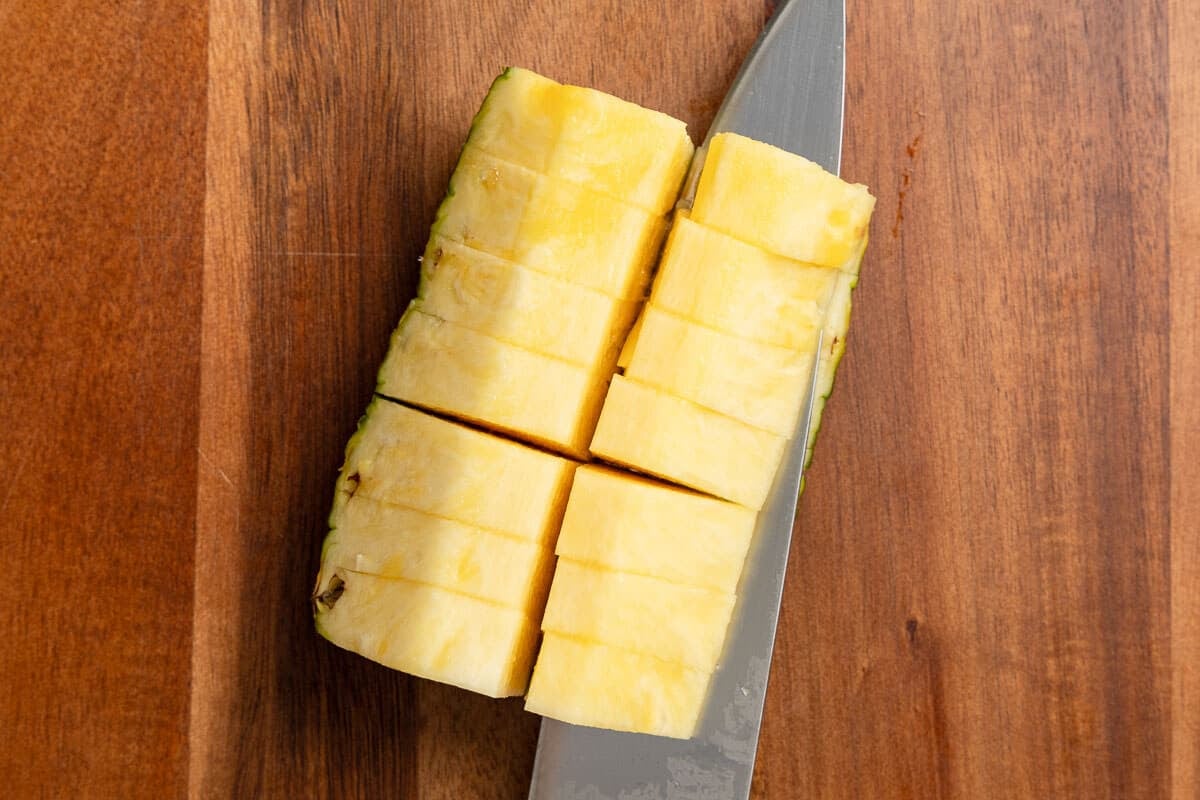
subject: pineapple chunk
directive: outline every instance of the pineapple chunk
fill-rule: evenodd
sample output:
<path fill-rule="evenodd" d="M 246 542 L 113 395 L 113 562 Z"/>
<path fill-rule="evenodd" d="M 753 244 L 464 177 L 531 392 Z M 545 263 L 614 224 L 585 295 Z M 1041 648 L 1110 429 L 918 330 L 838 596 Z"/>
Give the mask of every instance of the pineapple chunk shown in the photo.
<path fill-rule="evenodd" d="M 814 330 L 820 327 L 839 278 L 837 271 L 802 263 L 773 254 L 703 226 L 679 214 L 669 236 L 651 296 L 652 305 L 743 339 L 800 350 L 810 350 L 815 346 Z"/>
<path fill-rule="evenodd" d="M 585 464 L 576 472 L 555 552 L 562 558 L 727 593 L 734 593 L 754 529 L 757 514 L 737 505 L 625 473 Z"/>
<path fill-rule="evenodd" d="M 525 702 L 526 711 L 579 725 L 686 739 L 692 736 L 704 705 L 710 676 L 707 671 L 700 671 L 620 649 L 547 633 L 543 639 Z"/>
<path fill-rule="evenodd" d="M 863 185 L 846 183 L 809 160 L 772 146 L 730 133 L 715 135 L 709 143 L 691 214 L 693 220 L 780 255 L 826 267 L 838 267 L 849 262 L 863 242 L 875 201 Z"/>
<path fill-rule="evenodd" d="M 521 612 L 433 586 L 338 569 L 331 578 L 329 588 L 314 599 L 317 632 L 334 644 L 392 668 L 494 697 L 520 695 L 526 688 L 535 653 L 538 633 L 537 624 Z"/>
<path fill-rule="evenodd" d="M 502 72 L 493 82 L 472 123 L 467 142 L 469 146 L 498 158 L 545 175 L 559 138 L 562 117 L 560 92 L 561 84 L 525 69 L 510 67 Z"/>
<path fill-rule="evenodd" d="M 661 477 L 755 509 L 760 509 L 773 482 L 787 439 L 618 375 L 613 378 L 591 445 L 592 453 L 606 460 Z"/>
<path fill-rule="evenodd" d="M 550 160 L 549 174 L 582 185 L 637 206 L 657 215 L 666 214 L 674 204 L 694 151 L 684 123 L 669 116 L 594 90 L 573 86 L 563 86 L 558 91 L 564 117 L 561 134 Z"/>
<path fill-rule="evenodd" d="M 450 181 L 450 189 L 437 214 L 432 233 L 513 262 L 622 299 L 642 298 L 666 227 L 664 218 L 565 181 L 546 177 L 525 168 L 496 159 L 468 145 Z M 433 256 L 432 244 L 425 257 Z"/>
<path fill-rule="evenodd" d="M 572 182 L 656 214 L 664 214 L 674 202 L 694 149 L 682 121 L 592 89 L 562 85 L 524 69 L 510 67 L 496 79 L 473 123 L 468 143 L 486 153 L 543 174 Z"/>
<path fill-rule="evenodd" d="M 520 348 L 410 308 L 393 335 L 390 350 L 380 370 L 377 391 L 384 396 L 475 422 L 573 456 L 584 456 L 595 424 L 611 370 L 611 363 L 588 368 Z"/>
<path fill-rule="evenodd" d="M 431 259 L 423 264 L 422 292 L 417 302 L 421 311 L 515 345 L 584 366 L 612 362 L 636 314 L 637 303 L 623 300 L 525 268 L 443 238 L 434 237 Z"/>
<path fill-rule="evenodd" d="M 347 448 L 347 455 L 338 482 L 332 520 L 340 519 L 343 505 L 359 495 L 551 546 L 560 524 L 575 467 L 575 463 L 378 398 L 372 402 Z"/>
<path fill-rule="evenodd" d="M 818 331 L 811 331 L 811 347 L 801 351 L 743 340 L 677 317 L 651 305 L 644 312 L 638 339 L 625 372 L 625 376 L 787 438 L 794 435 L 798 415 L 809 385 Z"/>
<path fill-rule="evenodd" d="M 736 597 L 732 594 L 673 583 L 646 576 L 597 568 L 559 558 L 542 621 L 542 630 L 623 648 L 704 671 L 713 671 L 720 656 Z"/>
<path fill-rule="evenodd" d="M 553 555 L 543 544 L 487 531 L 464 523 L 373 500 L 359 494 L 344 502 L 330 520 L 331 529 L 322 551 L 322 575 L 318 578 L 317 593 L 324 593 L 333 570 L 342 568 L 383 577 L 402 578 L 445 588 L 519 610 L 534 618 L 540 617 L 553 568 Z"/>

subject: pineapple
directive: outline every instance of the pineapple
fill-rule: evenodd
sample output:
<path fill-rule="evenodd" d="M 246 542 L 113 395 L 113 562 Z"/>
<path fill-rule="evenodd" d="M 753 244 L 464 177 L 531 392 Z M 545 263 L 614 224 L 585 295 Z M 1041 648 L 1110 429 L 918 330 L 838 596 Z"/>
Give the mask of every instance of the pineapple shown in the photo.
<path fill-rule="evenodd" d="M 788 439 L 619 375 L 614 377 L 604 404 L 591 446 L 592 453 L 606 460 L 663 478 L 757 510 L 764 503 Z"/>
<path fill-rule="evenodd" d="M 754 512 L 736 505 L 633 475 L 586 464 L 577 469 L 555 551 L 560 558 L 727 593 L 735 592 L 756 519 Z"/>
<path fill-rule="evenodd" d="M 416 304 L 407 311 L 393 335 L 391 346 L 378 375 L 377 391 L 384 396 L 488 426 L 569 455 L 584 457 L 602 403 L 612 362 L 585 367 L 512 345 L 462 326 L 428 315 Z"/>
<path fill-rule="evenodd" d="M 510 69 L 497 79 L 475 120 L 427 243 L 418 295 L 396 329 L 376 387 L 380 395 L 484 426 L 562 453 L 584 458 L 619 350 L 644 298 L 670 210 L 694 149 L 681 122 L 590 90 L 564 86 L 523 70 Z M 334 643 L 392 667 L 494 696 L 522 693 L 528 680 L 554 560 L 553 549 L 575 467 L 574 462 L 384 399 L 376 399 L 349 444 L 337 488 L 314 599 L 318 630 Z"/>
<path fill-rule="evenodd" d="M 449 191 L 437 213 L 432 237 L 455 241 L 522 266 L 623 299 L 639 299 L 645 290 L 666 227 L 665 218 L 578 185 L 547 176 L 496 158 L 467 145 L 451 178 Z M 430 261 L 433 251 L 427 248 L 425 259 Z"/>
<path fill-rule="evenodd" d="M 626 650 L 548 633 L 543 638 L 526 698 L 525 709 L 531 712 L 581 725 L 683 738 L 692 736 L 700 715 L 710 678 L 710 673 Z"/>
<path fill-rule="evenodd" d="M 542 622 L 542 630 L 630 650 L 697 669 L 710 671 L 715 668 L 735 599 L 735 595 L 634 574 L 598 568 L 559 558 Z"/>
<path fill-rule="evenodd" d="M 664 215 L 673 205 L 694 150 L 683 122 L 592 89 L 562 85 L 524 69 L 510 67 L 496 79 L 473 124 L 468 142 L 484 152 L 542 174 L 566 180 L 646 210 L 655 215 Z"/>
<path fill-rule="evenodd" d="M 649 301 L 635 323 L 617 360 L 624 373 L 613 378 L 590 449 L 603 459 L 704 491 L 745 507 L 688 494 L 591 466 L 577 472 L 556 552 L 560 556 L 542 623 L 545 638 L 526 697 L 528 709 L 576 723 L 675 737 L 690 736 L 701 713 L 706 685 L 718 660 L 752 521 L 770 489 L 815 368 L 817 398 L 811 423 L 815 431 L 841 355 L 873 200 L 863 187 L 846 184 L 799 157 L 729 134 L 712 140 L 691 212 L 677 215 Z M 698 523 L 703 501 L 711 528 Z"/>
<path fill-rule="evenodd" d="M 643 315 L 638 337 L 625 370 L 625 376 L 781 436 L 790 437 L 794 431 L 812 369 L 818 330 L 806 331 L 811 343 L 807 349 L 792 349 L 739 339 L 674 315 L 651 305 Z"/>
<path fill-rule="evenodd" d="M 554 561 L 542 543 L 496 533 L 461 522 L 356 495 L 345 502 L 323 547 L 322 563 L 382 577 L 394 577 L 438 586 L 523 611 L 542 607 Z"/>
<path fill-rule="evenodd" d="M 575 463 L 483 432 L 467 428 L 382 399 L 372 401 L 357 431 L 348 444 L 345 462 L 338 480 L 330 524 L 337 531 L 346 504 L 358 495 L 385 503 L 402 506 L 551 547 L 556 536 L 575 468 Z"/>
<path fill-rule="evenodd" d="M 350 444 L 338 483 L 314 598 L 318 631 L 333 643 L 397 669 L 499 697 L 522 693 L 528 678 L 553 561 L 552 549 L 575 467 L 572 462 L 378 398 L 371 404 Z"/>
<path fill-rule="evenodd" d="M 616 299 L 580 285 L 528 269 L 440 237 L 434 237 L 431 258 L 423 265 L 429 278 L 415 304 L 422 312 L 514 345 L 583 366 L 612 363 L 638 310 L 637 302 Z"/>
<path fill-rule="evenodd" d="M 812 332 L 821 326 L 839 278 L 839 272 L 774 255 L 701 225 L 680 214 L 670 232 L 651 297 L 651 305 L 748 341 L 811 352 L 814 346 Z"/>
<path fill-rule="evenodd" d="M 332 572 L 328 587 L 314 598 L 317 632 L 336 645 L 395 669 L 496 697 L 520 695 L 526 688 L 535 653 L 539 627 L 535 616 L 435 586 L 392 578 L 386 578 L 339 568 Z"/>
<path fill-rule="evenodd" d="M 690 217 L 697 223 L 725 233 L 776 254 L 825 267 L 840 267 L 850 262 L 865 237 L 875 200 L 863 185 L 846 183 L 807 159 L 739 135 L 726 133 L 714 136 L 709 144 Z"/>

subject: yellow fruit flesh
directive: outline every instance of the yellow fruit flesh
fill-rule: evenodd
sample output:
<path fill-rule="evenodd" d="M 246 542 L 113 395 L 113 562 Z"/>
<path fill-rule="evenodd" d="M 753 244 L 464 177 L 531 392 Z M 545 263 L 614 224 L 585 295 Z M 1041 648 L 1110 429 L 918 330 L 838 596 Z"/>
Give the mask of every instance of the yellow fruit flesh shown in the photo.
<path fill-rule="evenodd" d="M 694 732 L 707 690 L 709 673 L 628 651 L 547 633 L 543 638 L 525 704 L 527 711 L 580 725 L 688 739 Z"/>
<path fill-rule="evenodd" d="M 743 340 L 670 314 L 651 305 L 644 311 L 638 338 L 624 375 L 629 378 L 787 438 L 794 434 L 797 418 L 811 375 L 817 331 L 811 331 L 812 346 L 806 352 Z"/>
<path fill-rule="evenodd" d="M 754 528 L 757 514 L 739 506 L 615 470 L 585 465 L 577 470 L 556 547 L 556 555 L 575 561 L 727 593 L 734 593 Z"/>
<path fill-rule="evenodd" d="M 361 573 L 431 584 L 521 611 L 533 619 L 540 618 L 555 558 L 543 544 L 499 534 L 460 522 L 355 495 L 343 504 L 330 521 L 331 529 L 322 551 L 322 574 L 318 579 L 317 594 L 326 591 L 333 570 L 343 568 Z"/>
<path fill-rule="evenodd" d="M 543 273 L 623 299 L 638 299 L 643 296 L 666 225 L 662 217 L 565 181 L 545 177 L 525 168 L 490 156 L 467 146 L 451 179 L 451 189 L 438 212 L 432 233 Z"/>
<path fill-rule="evenodd" d="M 875 201 L 864 186 L 845 182 L 804 158 L 744 137 L 729 133 L 715 135 L 709 144 L 690 217 L 695 221 L 780 255 L 821 266 L 838 267 L 849 262 L 864 238 Z"/>
<path fill-rule="evenodd" d="M 563 104 L 564 126 L 550 160 L 549 174 L 571 181 L 661 215 L 673 206 L 694 150 L 683 123 L 664 114 L 585 88 L 564 85 L 559 91 Z"/>
<path fill-rule="evenodd" d="M 725 630 L 735 601 L 734 595 L 665 581 L 655 578 L 594 567 L 559 558 L 542 622 L 542 630 L 623 648 L 701 670 L 712 670 L 715 666 L 724 641 Z"/>
<path fill-rule="evenodd" d="M 787 440 L 782 437 L 620 376 L 614 376 L 591 445 L 592 453 L 608 461 L 637 469 L 754 509 L 762 508 Z"/>
<path fill-rule="evenodd" d="M 425 277 L 417 304 L 421 311 L 517 346 L 585 366 L 612 362 L 637 311 L 637 303 L 618 299 L 503 260 L 440 237 L 434 237 L 429 258 L 422 266 Z"/>
<path fill-rule="evenodd" d="M 475 422 L 572 456 L 584 456 L 604 395 L 611 364 L 584 367 L 509 344 L 410 308 L 393 335 L 391 346 L 379 373 L 377 391 L 385 396 Z"/>
<path fill-rule="evenodd" d="M 334 644 L 392 668 L 496 697 L 519 695 L 526 688 L 538 638 L 538 624 L 519 611 L 432 586 L 338 569 L 332 576 L 330 590 L 315 599 L 317 631 Z"/>
<path fill-rule="evenodd" d="M 563 179 L 657 214 L 664 214 L 673 204 L 694 149 L 683 122 L 595 90 L 560 84 L 520 68 L 511 68 L 496 79 L 472 125 L 469 144 L 489 154 L 552 177 Z"/>
<path fill-rule="evenodd" d="M 347 448 L 347 456 L 339 479 L 332 519 L 337 520 L 342 505 L 357 495 L 410 508 L 552 547 L 557 533 L 575 467 L 573 462 L 381 399 L 374 400 Z"/>
<path fill-rule="evenodd" d="M 777 256 L 701 225 L 683 216 L 677 217 L 665 247 L 662 262 L 653 287 L 650 304 L 745 340 L 801 350 L 814 348 L 813 331 L 820 326 L 838 280 L 838 272 Z"/>

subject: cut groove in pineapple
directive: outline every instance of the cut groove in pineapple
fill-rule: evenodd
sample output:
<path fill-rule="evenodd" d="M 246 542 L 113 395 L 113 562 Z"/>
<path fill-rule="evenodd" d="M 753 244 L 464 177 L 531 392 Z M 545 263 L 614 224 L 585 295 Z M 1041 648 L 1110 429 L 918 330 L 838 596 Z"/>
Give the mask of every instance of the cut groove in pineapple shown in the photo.
<path fill-rule="evenodd" d="M 472 125 L 468 143 L 487 153 L 552 177 L 562 179 L 660 215 L 666 213 L 673 203 L 694 150 L 683 121 L 592 89 L 561 84 L 521 68 L 509 67 L 493 83 Z"/>
<path fill-rule="evenodd" d="M 787 439 L 617 374 L 613 379 L 592 440 L 591 452 L 602 459 L 665 479 L 758 510 L 764 502 L 783 454 Z"/>
<path fill-rule="evenodd" d="M 613 362 L 637 311 L 637 302 L 621 300 L 547 274 L 531 270 L 442 237 L 433 238 L 430 254 L 423 262 L 421 292 L 416 305 L 423 312 L 517 346 L 584 366 Z"/>
<path fill-rule="evenodd" d="M 692 220 L 788 258 L 828 267 L 839 267 L 850 262 L 865 237 L 875 201 L 864 185 L 847 183 L 809 160 L 770 145 L 731 133 L 720 133 L 710 140 L 690 216 Z"/>
<path fill-rule="evenodd" d="M 586 465 L 577 468 L 555 551 L 560 558 L 727 593 L 735 592 L 757 518 L 756 513 L 737 505 L 637 475 L 598 466 Z"/>
<path fill-rule="evenodd" d="M 520 610 L 534 617 L 540 616 L 553 567 L 553 555 L 542 544 L 499 534 L 460 522 L 358 496 L 350 498 L 330 521 L 331 529 L 322 550 L 322 577 L 318 578 L 317 593 L 325 591 L 323 576 L 339 567 L 382 577 L 394 577 L 437 586 Z"/>
<path fill-rule="evenodd" d="M 559 557 L 541 625 L 543 631 L 567 635 L 648 655 L 703 671 L 714 670 L 720 655 L 728 623 L 736 598 L 731 594 L 583 564 Z"/>
<path fill-rule="evenodd" d="M 422 312 L 419 307 L 411 306 L 393 335 L 390 349 L 379 373 L 377 391 L 384 396 L 482 424 L 487 427 L 572 456 L 585 457 L 612 368 L 611 362 L 584 367 L 507 343 Z"/>
<path fill-rule="evenodd" d="M 839 279 L 839 272 L 778 256 L 697 223 L 679 214 L 664 246 L 663 257 L 651 292 L 651 304 L 693 321 L 747 340 L 799 350 L 812 350 L 815 346 L 815 331 L 821 325 Z"/>
<path fill-rule="evenodd" d="M 575 467 L 571 461 L 377 397 L 371 404 L 349 444 L 330 519 L 337 519 L 348 500 L 362 496 L 551 546 L 560 524 Z M 346 478 L 356 476 L 353 493 L 347 490 Z"/>
<path fill-rule="evenodd" d="M 664 218 L 565 181 L 543 176 L 524 167 L 501 160 L 467 146 L 451 178 L 449 193 L 439 208 L 430 238 L 444 237 L 536 271 L 547 273 L 620 299 L 638 300 L 643 296 L 667 226 Z M 434 254 L 427 250 L 426 260 Z"/>
<path fill-rule="evenodd" d="M 639 335 L 624 373 L 626 377 L 784 437 L 793 435 L 810 380 L 819 330 L 810 331 L 812 345 L 804 350 L 795 350 L 737 338 L 648 305 L 642 314 Z"/>
<path fill-rule="evenodd" d="M 519 611 L 426 584 L 368 575 L 340 568 L 334 574 L 333 591 L 316 602 L 316 626 L 319 633 L 334 644 L 392 668 L 496 697 L 519 695 L 526 689 L 539 631 L 537 623 Z"/>

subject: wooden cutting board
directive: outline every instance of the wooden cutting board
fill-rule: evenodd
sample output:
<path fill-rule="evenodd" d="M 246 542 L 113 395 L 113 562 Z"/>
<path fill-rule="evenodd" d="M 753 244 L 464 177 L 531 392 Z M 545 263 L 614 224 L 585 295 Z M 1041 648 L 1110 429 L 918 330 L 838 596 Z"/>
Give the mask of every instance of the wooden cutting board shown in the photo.
<path fill-rule="evenodd" d="M 683 118 L 700 137 L 772 4 L 721 0 L 689 6 L 643 2 L 139 2 L 35 1 L 0 7 L 0 488 L 0 556 L 9 573 L 0 592 L 2 773 L 10 797 L 524 798 L 538 726 L 516 701 L 496 702 L 387 671 L 316 638 L 307 603 L 340 450 L 368 399 L 389 332 L 413 289 L 419 252 L 470 118 L 493 75 L 510 62 L 609 91 Z M 870 184 L 879 201 L 849 344 L 801 506 L 754 787 L 757 798 L 1192 798 L 1200 796 L 1200 426 L 1198 332 L 1200 225 L 1200 12 L 1189 1 L 931 4 L 887 0 L 849 3 L 845 177 Z"/>

